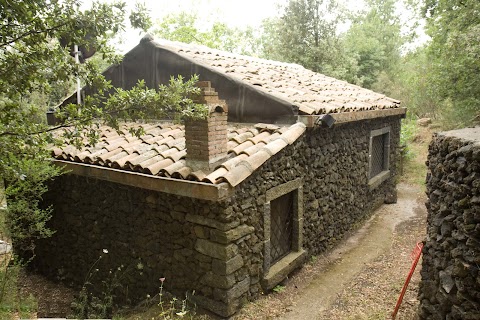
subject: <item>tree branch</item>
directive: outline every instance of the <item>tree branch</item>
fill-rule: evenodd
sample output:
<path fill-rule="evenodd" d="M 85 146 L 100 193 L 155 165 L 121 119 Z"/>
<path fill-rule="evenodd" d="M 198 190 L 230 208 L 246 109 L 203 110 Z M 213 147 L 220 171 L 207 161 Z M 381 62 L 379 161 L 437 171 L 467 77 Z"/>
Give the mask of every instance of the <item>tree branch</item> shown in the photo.
<path fill-rule="evenodd" d="M 3 48 L 21 39 L 31 35 L 44 33 L 59 29 L 61 27 L 66 25 L 68 23 L 64 23 L 48 28 L 41 30 L 31 30 L 20 35 L 6 42 L 0 44 L 0 48 Z"/>
<path fill-rule="evenodd" d="M 20 134 L 21 133 L 7 131 L 3 132 L 0 132 L 0 137 L 7 136 L 13 136 L 17 137 L 24 136 L 28 136 L 47 133 L 60 129 L 70 127 L 77 123 L 83 124 L 95 120 L 91 116 L 90 118 L 80 119 L 75 119 L 63 124 L 48 128 L 48 129 L 36 131 L 29 132 Z M 104 115 L 113 115 L 120 112 L 127 112 L 130 110 L 149 110 L 145 107 L 132 106 L 132 107 L 125 108 L 117 110 L 112 110 L 104 113 Z"/>

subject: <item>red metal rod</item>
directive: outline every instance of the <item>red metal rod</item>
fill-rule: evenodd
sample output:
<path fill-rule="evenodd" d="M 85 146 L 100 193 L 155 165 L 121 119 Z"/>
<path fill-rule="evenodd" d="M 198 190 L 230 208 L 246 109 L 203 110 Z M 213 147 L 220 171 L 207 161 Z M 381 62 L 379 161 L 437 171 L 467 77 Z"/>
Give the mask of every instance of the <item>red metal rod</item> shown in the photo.
<path fill-rule="evenodd" d="M 413 252 L 412 253 L 413 262 L 409 273 L 403 287 L 400 295 L 398 299 L 394 310 L 392 314 L 392 320 L 394 320 L 395 319 L 403 299 L 405 293 L 412 276 L 414 272 L 422 252 L 423 246 L 424 246 L 423 242 L 418 242 Z"/>

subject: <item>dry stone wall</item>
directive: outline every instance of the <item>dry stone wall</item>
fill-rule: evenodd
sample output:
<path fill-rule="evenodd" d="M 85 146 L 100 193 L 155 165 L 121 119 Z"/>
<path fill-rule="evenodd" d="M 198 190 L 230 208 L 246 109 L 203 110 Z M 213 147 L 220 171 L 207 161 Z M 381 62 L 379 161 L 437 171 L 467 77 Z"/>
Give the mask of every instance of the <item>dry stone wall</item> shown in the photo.
<path fill-rule="evenodd" d="M 303 228 L 300 232 L 303 239 L 303 247 L 310 256 L 325 252 L 368 217 L 372 210 L 385 201 L 394 202 L 399 145 L 400 117 L 389 117 L 383 119 L 336 125 L 332 128 L 309 129 L 301 138 L 275 155 L 236 188 L 233 196 L 221 202 L 204 201 L 171 195 L 73 175 L 65 175 L 54 181 L 44 203 L 54 205 L 54 213 L 50 225 L 56 232 L 53 237 L 39 243 L 34 266 L 45 273 L 78 286 L 82 284 L 88 272 L 99 256 L 104 256 L 96 265 L 100 278 L 122 265 L 130 271 L 124 279 L 124 287 L 128 287 L 128 297 L 133 301 L 158 293 L 159 279 L 165 277 L 164 287 L 179 296 L 194 292 L 195 303 L 223 317 L 231 316 L 246 302 L 256 299 L 263 292 L 262 281 L 267 271 L 264 267 L 264 247 L 266 243 L 264 228 L 266 194 L 268 190 L 294 180 L 302 181 Z M 390 178 L 371 191 L 368 185 L 368 154 L 370 131 L 390 126 Z M 101 253 L 107 248 L 108 254 Z"/>
<path fill-rule="evenodd" d="M 420 304 L 419 313 L 421 319 L 480 319 L 480 274 L 479 270 L 480 262 L 480 128 L 473 128 L 441 133 L 435 135 L 429 147 L 427 183 L 427 190 L 428 200 L 426 204 L 428 211 L 427 237 L 423 253 L 423 257 L 419 295 Z"/>
<path fill-rule="evenodd" d="M 238 309 L 240 299 L 249 289 L 250 281 L 243 267 L 248 257 L 241 257 L 236 242 L 253 232 L 253 228 L 228 215 L 228 203 L 204 201 L 125 186 L 119 184 L 73 175 L 64 175 L 54 182 L 45 198 L 45 204 L 54 204 L 55 211 L 49 226 L 56 231 L 53 237 L 39 242 L 36 249 L 37 256 L 32 265 L 45 274 L 79 287 L 92 272 L 94 276 L 90 281 L 97 284 L 96 288 L 102 291 L 101 281 L 110 278 L 115 271 L 121 278 L 122 287 L 116 294 L 117 298 L 126 298 L 120 303 L 140 301 L 159 292 L 160 278 L 165 278 L 163 285 L 165 289 L 181 297 L 195 292 L 194 298 L 198 304 L 222 316 L 229 316 Z"/>
<path fill-rule="evenodd" d="M 262 267 L 263 259 L 264 231 L 264 208 L 266 191 L 298 178 L 303 180 L 303 247 L 311 255 L 321 254 L 331 248 L 369 216 L 371 212 L 385 201 L 393 202 L 396 194 L 395 187 L 398 167 L 395 159 L 398 159 L 400 120 L 397 116 L 386 119 L 341 125 L 330 128 L 308 129 L 305 135 L 290 147 L 283 150 L 245 181 L 230 200 L 228 212 L 242 223 L 254 227 L 255 232 L 238 244 L 241 256 L 250 258 L 245 262 L 251 282 L 248 299 L 253 301 L 262 291 L 261 281 L 265 271 Z M 391 127 L 390 169 L 391 177 L 372 191 L 368 186 L 368 152 L 370 131 L 387 126 Z"/>

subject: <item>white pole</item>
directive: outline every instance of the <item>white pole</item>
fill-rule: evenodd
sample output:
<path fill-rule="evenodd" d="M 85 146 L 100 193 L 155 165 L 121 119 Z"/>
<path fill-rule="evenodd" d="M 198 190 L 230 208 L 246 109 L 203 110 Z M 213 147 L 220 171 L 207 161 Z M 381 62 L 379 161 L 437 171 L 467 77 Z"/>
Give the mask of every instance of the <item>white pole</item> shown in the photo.
<path fill-rule="evenodd" d="M 80 107 L 81 103 L 81 85 L 80 78 L 77 74 L 77 103 Z M 75 60 L 76 64 L 78 64 L 80 63 L 79 58 L 79 53 L 78 46 L 76 43 L 74 46 Z"/>

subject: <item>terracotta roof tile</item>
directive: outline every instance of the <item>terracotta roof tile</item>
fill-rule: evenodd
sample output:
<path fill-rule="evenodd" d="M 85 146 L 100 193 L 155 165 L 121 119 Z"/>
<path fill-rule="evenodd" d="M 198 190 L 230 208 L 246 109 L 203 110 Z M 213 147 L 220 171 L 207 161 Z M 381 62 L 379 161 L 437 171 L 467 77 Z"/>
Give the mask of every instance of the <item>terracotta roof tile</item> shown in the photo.
<path fill-rule="evenodd" d="M 259 134 L 253 137 L 248 139 L 248 140 L 253 142 L 255 144 L 259 143 L 260 141 L 264 141 L 264 139 L 272 135 L 267 131 L 264 131 Z"/>
<path fill-rule="evenodd" d="M 185 166 L 181 168 L 174 172 L 171 176 L 173 178 L 185 180 L 189 176 L 191 172 L 191 168 Z"/>
<path fill-rule="evenodd" d="M 251 168 L 254 170 L 260 167 L 264 162 L 268 160 L 271 156 L 269 152 L 264 150 L 265 149 L 260 150 L 254 154 L 248 157 L 245 161 L 249 163 Z"/>
<path fill-rule="evenodd" d="M 146 134 L 137 139 L 131 136 L 123 137 L 114 130 L 107 127 L 101 127 L 101 140 L 97 145 L 78 150 L 72 146 L 52 149 L 52 156 L 56 159 L 82 163 L 85 163 L 128 171 L 132 171 L 184 180 L 192 180 L 215 184 L 226 182 L 233 186 L 238 185 L 271 157 L 300 137 L 305 130 L 305 125 L 298 123 L 293 125 L 281 127 L 273 124 L 239 125 L 228 127 L 228 157 L 211 172 L 199 171 L 192 172 L 185 159 L 188 155 L 185 145 L 184 130 L 183 126 L 167 124 L 142 124 Z M 122 132 L 127 132 L 130 127 L 138 128 L 138 124 L 127 124 L 121 127 Z"/>
<path fill-rule="evenodd" d="M 120 148 L 118 148 L 109 152 L 102 154 L 99 156 L 98 156 L 96 161 L 94 162 L 102 164 L 107 163 L 107 160 L 122 152 L 124 150 Z"/>
<path fill-rule="evenodd" d="M 190 173 L 188 177 L 187 178 L 188 180 L 201 181 L 207 176 L 202 170 L 200 170 Z"/>
<path fill-rule="evenodd" d="M 229 183 L 233 187 L 237 185 L 242 181 L 246 179 L 249 175 L 250 176 L 253 171 L 250 167 L 251 166 L 243 161 L 240 163 L 227 173 L 220 178 L 221 181 L 225 181 Z"/>
<path fill-rule="evenodd" d="M 239 144 L 241 144 L 247 140 L 253 137 L 254 137 L 254 133 L 250 131 L 247 131 L 242 133 L 237 136 L 233 136 L 231 140 L 232 140 L 238 143 Z"/>
<path fill-rule="evenodd" d="M 271 155 L 275 155 L 277 153 L 289 144 L 285 141 L 281 139 L 277 139 L 272 142 L 266 145 L 265 147 Z"/>
<path fill-rule="evenodd" d="M 245 154 L 242 154 L 228 160 L 219 166 L 225 168 L 226 170 L 230 170 L 234 167 L 239 163 L 244 160 L 249 156 Z"/>
<path fill-rule="evenodd" d="M 234 148 L 239 145 L 239 143 L 235 141 L 229 140 L 231 141 L 228 141 L 227 145 L 227 149 L 229 150 Z"/>
<path fill-rule="evenodd" d="M 157 175 L 160 171 L 162 169 L 174 164 L 174 161 L 171 159 L 164 159 L 157 162 L 156 162 L 149 166 L 145 168 L 144 167 L 144 172 L 147 173 L 154 175 Z"/>
<path fill-rule="evenodd" d="M 202 182 L 212 183 L 215 184 L 217 179 L 225 175 L 228 171 L 226 168 L 222 167 L 220 167 L 204 178 L 203 177 Z"/>
<path fill-rule="evenodd" d="M 235 154 L 238 155 L 248 148 L 255 145 L 253 141 L 248 140 L 244 142 L 235 147 L 234 149 L 230 150 L 229 149 L 229 154 L 230 152 Z"/>
<path fill-rule="evenodd" d="M 245 154 L 246 154 L 249 156 L 253 155 L 254 154 L 260 150 L 261 150 L 264 145 L 267 145 L 263 142 L 259 142 L 258 144 L 255 144 L 245 149 L 240 153 Z"/>
<path fill-rule="evenodd" d="M 181 160 L 176 162 L 160 170 L 159 175 L 170 177 L 176 172 L 181 169 L 186 167 L 186 162 L 185 160 Z"/>
<path fill-rule="evenodd" d="M 105 164 L 109 166 L 112 166 L 112 163 L 116 162 L 116 161 L 125 157 L 129 156 L 129 154 L 125 151 L 121 149 L 119 150 L 121 151 L 105 160 Z"/>
<path fill-rule="evenodd" d="M 152 158 L 156 155 L 158 154 L 157 151 L 152 149 L 145 152 L 137 155 L 126 162 L 126 166 L 127 164 L 131 170 L 134 170 L 135 166 L 136 166 Z"/>
<path fill-rule="evenodd" d="M 401 106 L 399 101 L 367 89 L 308 70 L 299 65 L 286 63 L 239 55 L 199 46 L 163 40 L 156 40 L 157 45 L 166 48 L 195 61 L 196 63 L 205 65 L 221 73 L 225 73 L 229 76 L 237 78 L 255 87 L 259 90 L 296 105 L 301 113 L 308 114 L 333 113 L 381 109 L 386 108 L 397 108 Z M 351 104 L 355 102 L 364 102 L 367 106 Z M 323 103 L 328 103 L 328 107 L 324 107 Z"/>
<path fill-rule="evenodd" d="M 164 160 L 163 156 L 162 156 L 158 154 L 146 160 L 141 162 L 138 164 L 134 166 L 133 170 L 138 172 L 142 172 L 149 173 L 146 168 L 147 168 L 156 163 L 162 160 Z"/>
<path fill-rule="evenodd" d="M 291 144 L 297 140 L 303 133 L 305 130 L 304 126 L 301 125 L 297 123 L 298 124 L 293 125 L 289 130 L 281 134 L 280 138 L 282 138 L 286 140 L 289 144 Z"/>

